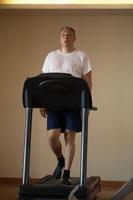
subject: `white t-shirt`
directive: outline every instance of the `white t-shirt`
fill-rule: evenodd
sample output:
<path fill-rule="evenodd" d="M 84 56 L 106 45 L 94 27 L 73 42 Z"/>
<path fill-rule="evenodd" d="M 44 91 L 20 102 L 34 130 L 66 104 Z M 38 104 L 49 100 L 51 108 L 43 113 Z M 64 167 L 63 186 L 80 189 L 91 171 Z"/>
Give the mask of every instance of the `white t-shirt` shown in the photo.
<path fill-rule="evenodd" d="M 70 74 L 75 77 L 81 78 L 84 75 L 90 71 L 91 71 L 91 67 L 87 54 L 79 50 L 74 50 L 73 52 L 69 53 L 62 53 L 59 49 L 54 51 L 53 51 L 49 53 L 46 57 L 42 70 L 43 73 L 66 73 Z"/>

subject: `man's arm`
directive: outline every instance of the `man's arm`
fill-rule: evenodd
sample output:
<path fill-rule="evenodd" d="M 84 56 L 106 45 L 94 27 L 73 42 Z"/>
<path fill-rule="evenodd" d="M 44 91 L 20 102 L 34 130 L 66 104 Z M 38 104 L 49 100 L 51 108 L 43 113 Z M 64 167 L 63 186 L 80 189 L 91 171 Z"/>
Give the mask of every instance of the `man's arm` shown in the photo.
<path fill-rule="evenodd" d="M 83 78 L 87 83 L 90 90 L 91 92 L 92 88 L 92 71 L 89 72 L 84 75 L 83 74 Z"/>

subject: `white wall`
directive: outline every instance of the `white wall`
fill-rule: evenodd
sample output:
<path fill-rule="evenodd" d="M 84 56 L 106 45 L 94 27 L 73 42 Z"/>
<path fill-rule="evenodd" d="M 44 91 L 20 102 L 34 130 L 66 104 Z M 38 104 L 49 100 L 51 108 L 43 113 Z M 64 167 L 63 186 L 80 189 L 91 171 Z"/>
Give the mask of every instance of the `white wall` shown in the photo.
<path fill-rule="evenodd" d="M 24 131 L 24 110 L 22 104 L 22 93 L 23 83 L 26 77 L 40 74 L 45 55 L 50 51 L 58 47 L 58 36 L 59 28 L 65 25 L 73 26 L 76 30 L 77 34 L 77 38 L 76 47 L 88 52 L 93 69 L 93 99 L 94 103 L 98 108 L 98 112 L 91 112 L 89 123 L 88 175 L 97 175 L 101 176 L 103 180 L 127 180 L 132 176 L 133 162 L 132 152 L 133 146 L 133 106 L 132 108 L 133 97 L 132 89 L 133 81 L 133 15 L 123 14 L 101 14 L 84 12 L 69 14 L 69 11 L 65 13 L 50 13 L 31 11 L 29 13 L 25 11 L 18 12 L 12 11 L 6 11 L 0 14 L 0 67 L 1 71 L 0 76 L 0 89 L 1 93 L 0 104 L 0 109 L 1 113 L 0 118 L 0 155 L 1 159 L 0 170 L 0 177 L 20 177 L 22 168 L 23 133 Z M 31 177 L 40 177 L 53 171 L 56 161 L 47 143 L 46 122 L 35 109 L 33 121 L 31 172 Z M 72 174 L 77 177 L 79 173 L 78 163 L 79 165 L 80 136 L 77 136 L 76 149 L 76 154 L 72 169 Z"/>

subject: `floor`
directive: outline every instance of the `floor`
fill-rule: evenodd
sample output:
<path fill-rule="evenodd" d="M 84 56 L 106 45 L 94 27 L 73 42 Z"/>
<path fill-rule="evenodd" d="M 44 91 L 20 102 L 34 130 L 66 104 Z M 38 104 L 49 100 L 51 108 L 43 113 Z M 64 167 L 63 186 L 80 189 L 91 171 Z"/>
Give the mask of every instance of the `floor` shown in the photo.
<path fill-rule="evenodd" d="M 18 183 L 2 183 L 1 181 L 0 186 L 0 200 L 18 200 L 18 194 L 17 196 L 19 185 Z M 97 198 L 97 200 L 109 200 L 111 196 L 117 189 L 118 188 L 102 187 L 102 191 L 100 193 Z M 126 200 L 133 200 L 133 192 L 126 198 L 124 199 Z"/>

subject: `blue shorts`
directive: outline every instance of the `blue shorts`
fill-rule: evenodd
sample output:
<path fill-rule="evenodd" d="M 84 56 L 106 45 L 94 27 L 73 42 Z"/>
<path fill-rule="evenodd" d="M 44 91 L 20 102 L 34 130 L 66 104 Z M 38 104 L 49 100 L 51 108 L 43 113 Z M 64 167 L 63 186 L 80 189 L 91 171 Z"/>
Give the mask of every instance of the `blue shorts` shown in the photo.
<path fill-rule="evenodd" d="M 61 131 L 63 134 L 66 129 L 71 130 L 77 132 L 81 132 L 82 128 L 81 111 L 79 110 L 60 110 L 58 111 L 48 110 L 47 117 L 47 130 L 54 129 L 61 129 Z"/>

